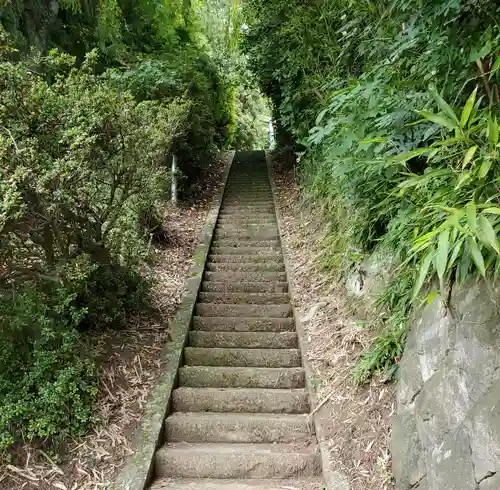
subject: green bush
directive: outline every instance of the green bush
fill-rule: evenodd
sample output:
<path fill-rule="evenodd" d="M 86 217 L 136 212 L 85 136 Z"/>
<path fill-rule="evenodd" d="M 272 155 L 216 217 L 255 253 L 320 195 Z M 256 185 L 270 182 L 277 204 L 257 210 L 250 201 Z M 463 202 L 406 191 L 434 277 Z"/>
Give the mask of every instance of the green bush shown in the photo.
<path fill-rule="evenodd" d="M 499 147 L 498 104 L 500 100 L 500 29 L 494 21 L 500 14 L 499 2 L 431 0 L 424 5 L 418 0 L 399 0 L 391 3 L 324 0 L 317 2 L 249 0 L 246 7 L 249 20 L 247 50 L 265 93 L 271 97 L 279 130 L 304 147 L 300 155 L 299 172 L 307 195 L 323 213 L 332 230 L 322 260 L 328 265 L 347 269 L 356 257 L 383 245 L 400 260 L 399 278 L 411 273 L 413 286 L 404 293 L 405 306 L 393 311 L 406 311 L 400 318 L 407 318 L 407 308 L 435 278 L 444 301 L 448 286 L 471 275 L 497 277 L 500 265 L 497 235 L 500 229 L 498 177 Z M 399 341 L 405 337 L 395 314 L 396 329 L 389 325 L 362 361 L 362 378 L 398 359 Z"/>
<path fill-rule="evenodd" d="M 17 291 L 0 291 L 0 340 L 2 347 L 2 355 L 0 359 L 0 450 L 7 449 L 12 443 L 21 439 L 75 437 L 85 433 L 94 421 L 94 403 L 97 393 L 97 374 L 95 366 L 81 342 L 75 326 L 86 312 L 71 307 L 71 314 L 64 302 L 66 292 L 61 288 L 57 291 L 63 304 L 53 304 L 54 298 L 33 287 L 27 286 Z"/>

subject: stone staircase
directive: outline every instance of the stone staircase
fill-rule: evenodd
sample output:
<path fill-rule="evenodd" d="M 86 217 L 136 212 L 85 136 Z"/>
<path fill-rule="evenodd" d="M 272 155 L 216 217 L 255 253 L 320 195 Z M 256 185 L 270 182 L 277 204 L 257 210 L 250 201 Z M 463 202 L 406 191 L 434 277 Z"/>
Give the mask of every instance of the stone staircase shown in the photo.
<path fill-rule="evenodd" d="M 323 490 L 320 458 L 312 424 L 307 415 L 310 409 L 293 317 L 288 294 L 288 287 L 265 157 L 263 152 L 237 153 L 230 172 L 187 345 L 184 350 L 184 362 L 178 373 L 178 387 L 172 394 L 171 412 L 165 423 L 165 445 L 157 451 L 155 465 L 155 480 L 151 490 Z"/>

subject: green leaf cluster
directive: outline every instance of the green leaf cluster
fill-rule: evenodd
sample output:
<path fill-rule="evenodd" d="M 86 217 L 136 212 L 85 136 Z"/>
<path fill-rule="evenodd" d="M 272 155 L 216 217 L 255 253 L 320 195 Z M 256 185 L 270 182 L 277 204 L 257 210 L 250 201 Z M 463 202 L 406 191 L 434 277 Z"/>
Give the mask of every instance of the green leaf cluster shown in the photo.
<path fill-rule="evenodd" d="M 500 100 L 500 30 L 495 20 L 500 16 L 500 6 L 495 1 L 397 0 L 386 2 L 363 2 L 348 0 L 321 0 L 317 2 L 249 0 L 247 4 L 248 30 L 245 45 L 264 92 L 270 96 L 282 143 L 293 144 L 300 154 L 299 171 L 308 198 L 323 214 L 331 230 L 321 259 L 325 265 L 349 269 L 355 257 L 384 246 L 399 259 L 398 277 L 412 275 L 411 286 L 404 291 L 407 305 L 418 299 L 436 281 L 439 293 L 445 301 L 449 284 L 471 277 L 497 277 L 499 269 L 499 198 L 498 107 Z M 368 353 L 359 379 L 398 358 L 394 334 L 400 340 L 400 321 L 395 319 L 396 329 L 392 329 L 389 312 L 388 329 Z M 396 310 L 405 312 L 398 318 L 408 318 L 408 306 Z"/>

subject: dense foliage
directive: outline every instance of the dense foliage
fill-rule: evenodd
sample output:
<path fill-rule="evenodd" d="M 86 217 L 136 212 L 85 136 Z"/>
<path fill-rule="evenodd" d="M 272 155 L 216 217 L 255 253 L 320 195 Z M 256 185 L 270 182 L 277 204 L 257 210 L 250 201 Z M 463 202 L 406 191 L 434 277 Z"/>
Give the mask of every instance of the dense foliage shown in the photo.
<path fill-rule="evenodd" d="M 497 234 L 500 227 L 498 119 L 500 68 L 500 31 L 497 23 L 500 7 L 494 0 L 397 0 L 387 1 L 319 0 L 312 2 L 273 0 L 269 1 L 249 0 L 247 8 L 248 24 L 247 47 L 266 93 L 272 98 L 282 143 L 294 143 L 300 152 L 300 175 L 311 200 L 321 207 L 331 227 L 322 261 L 330 267 L 345 270 L 353 261 L 381 246 L 399 258 L 398 277 L 380 301 L 392 312 L 380 337 L 364 356 L 355 376 L 360 382 L 378 368 L 390 365 L 401 353 L 411 301 L 435 278 L 446 301 L 446 287 L 471 275 L 497 275 L 500 265 Z M 426 299 L 433 299 L 438 291 L 430 292 Z"/>
<path fill-rule="evenodd" d="M 84 331 L 123 326 L 128 316 L 148 305 L 148 289 L 137 268 L 147 258 L 148 242 L 161 224 L 163 202 L 168 199 L 170 155 L 178 155 L 183 195 L 188 194 L 218 150 L 234 146 L 251 147 L 258 144 L 264 129 L 259 118 L 267 108 L 246 70 L 244 57 L 236 51 L 240 33 L 233 25 L 240 11 L 232 0 L 214 2 L 101 0 L 65 0 L 46 2 L 13 0 L 1 3 L 0 14 L 0 252 L 0 452 L 20 440 L 72 437 L 83 434 L 94 422 L 93 405 L 97 392 L 97 367 L 89 352 Z M 238 115 L 246 126 L 236 122 Z"/>

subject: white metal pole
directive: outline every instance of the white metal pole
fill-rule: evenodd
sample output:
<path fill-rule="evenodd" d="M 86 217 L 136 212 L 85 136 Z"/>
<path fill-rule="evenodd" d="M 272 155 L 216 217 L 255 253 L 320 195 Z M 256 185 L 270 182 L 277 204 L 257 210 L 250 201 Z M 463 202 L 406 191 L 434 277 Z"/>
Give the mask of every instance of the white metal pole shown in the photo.
<path fill-rule="evenodd" d="M 171 201 L 174 206 L 178 205 L 177 204 L 177 159 L 175 155 L 173 155 L 172 158 L 171 179 Z"/>

